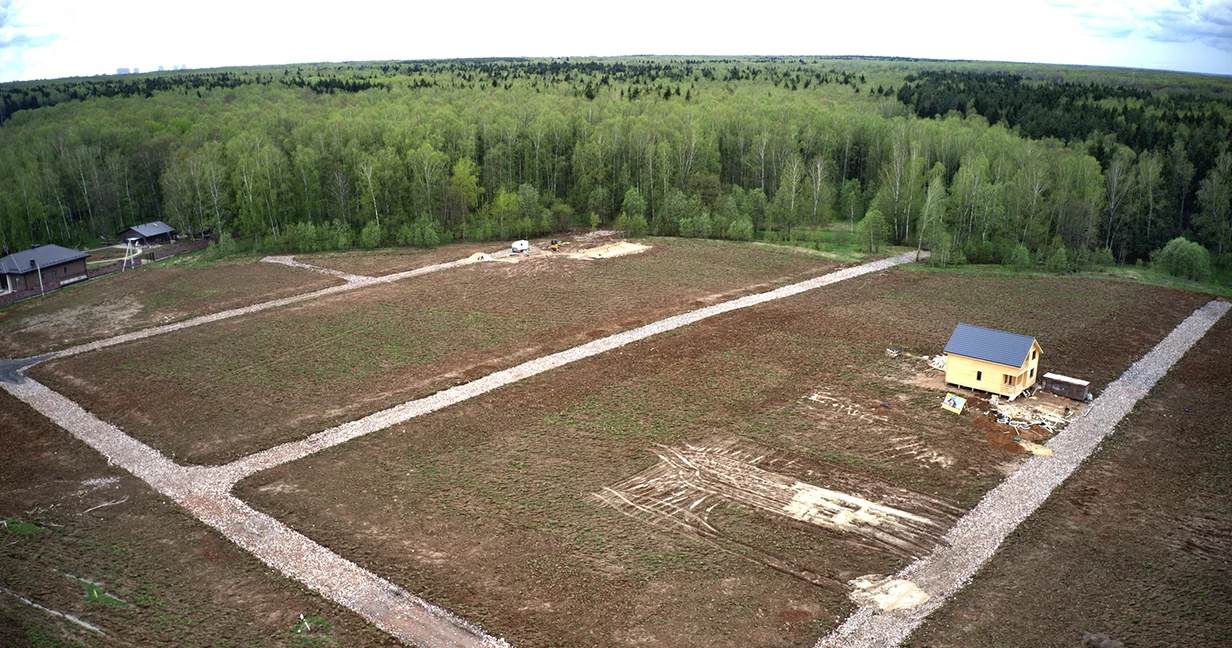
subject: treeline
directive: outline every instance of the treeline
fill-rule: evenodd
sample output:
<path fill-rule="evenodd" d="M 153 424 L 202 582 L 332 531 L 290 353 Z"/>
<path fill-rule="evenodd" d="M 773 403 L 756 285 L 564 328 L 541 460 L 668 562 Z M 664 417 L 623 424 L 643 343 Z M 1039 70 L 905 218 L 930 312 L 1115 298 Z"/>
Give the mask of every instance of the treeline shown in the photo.
<path fill-rule="evenodd" d="M 393 243 L 431 245 L 454 239 L 490 240 L 538 235 L 574 224 L 613 224 L 656 235 L 794 239 L 839 220 L 852 230 L 872 210 L 881 215 L 887 241 L 930 247 L 940 260 L 1005 261 L 1021 247 L 1042 260 L 1062 249 L 1075 256 L 1107 252 L 1126 260 L 1142 257 L 1182 233 L 1224 251 L 1228 237 L 1228 155 L 1182 190 L 1180 160 L 1189 160 L 1189 147 L 1139 153 L 1105 138 L 1067 143 L 1055 138 L 1031 139 L 967 110 L 921 120 L 892 98 L 896 79 L 866 79 L 864 72 L 810 59 L 639 59 L 626 61 L 467 61 L 382 63 L 328 68 L 341 85 L 331 94 L 321 69 L 289 68 L 226 73 L 255 81 L 107 96 L 15 112 L 0 130 L 0 233 L 9 251 L 38 241 L 75 245 L 111 239 L 127 225 L 161 218 L 185 233 L 230 232 L 268 249 L 312 249 Z"/>
<path fill-rule="evenodd" d="M 1084 144 L 1090 155 L 1099 161 L 1107 186 L 1106 207 L 1111 223 L 1105 245 L 1118 243 L 1117 210 L 1161 212 L 1171 215 L 1170 232 L 1192 231 L 1220 251 L 1227 248 L 1227 211 L 1222 206 L 1228 161 L 1222 159 L 1232 138 L 1232 101 L 1190 92 L 1161 93 L 1131 86 L 1064 82 L 1032 82 L 1018 75 L 940 70 L 908 76 L 896 95 L 920 117 L 929 118 L 954 112 L 959 115 L 980 114 L 992 124 L 1004 124 L 1024 137 L 1040 140 L 1055 138 L 1071 144 Z M 1158 238 L 1129 234 L 1120 238 L 1120 248 L 1131 256 L 1140 257 L 1161 244 Z M 1149 217 L 1132 212 L 1124 215 L 1131 221 Z"/>

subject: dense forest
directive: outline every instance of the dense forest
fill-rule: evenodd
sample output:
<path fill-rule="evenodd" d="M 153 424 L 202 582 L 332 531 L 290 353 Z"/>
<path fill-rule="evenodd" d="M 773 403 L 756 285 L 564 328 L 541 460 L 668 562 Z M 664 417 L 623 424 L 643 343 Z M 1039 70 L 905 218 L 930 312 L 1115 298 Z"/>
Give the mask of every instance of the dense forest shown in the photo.
<path fill-rule="evenodd" d="M 413 61 L 170 72 L 0 85 L 0 241 L 7 253 L 41 241 L 83 246 L 109 240 L 128 225 L 160 219 L 193 236 L 222 231 L 263 249 L 308 250 L 386 244 L 434 245 L 453 239 L 492 240 L 543 234 L 577 224 L 613 224 L 641 234 L 807 240 L 821 227 L 856 229 L 891 243 L 931 248 L 940 262 L 1000 262 L 1025 253 L 1041 261 L 1064 249 L 1071 259 L 1109 254 L 1121 263 L 1145 257 L 1179 235 L 1201 242 L 1222 259 L 1232 244 L 1232 102 L 1210 92 L 1150 90 L 1135 85 L 1029 79 L 1016 74 L 946 68 L 944 64 L 796 58 L 752 59 L 609 59 Z"/>

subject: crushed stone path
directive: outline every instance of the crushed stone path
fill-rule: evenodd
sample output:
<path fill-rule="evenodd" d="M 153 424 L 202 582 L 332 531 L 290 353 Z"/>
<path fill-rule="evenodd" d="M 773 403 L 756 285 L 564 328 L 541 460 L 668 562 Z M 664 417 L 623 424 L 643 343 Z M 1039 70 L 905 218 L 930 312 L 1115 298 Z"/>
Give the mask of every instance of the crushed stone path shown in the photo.
<path fill-rule="evenodd" d="M 311 271 L 336 277 L 344 280 L 350 283 L 368 283 L 375 278 L 363 275 L 356 275 L 337 270 L 314 265 L 298 261 L 291 255 L 274 255 L 261 258 L 261 262 L 280 264 Z"/>
<path fill-rule="evenodd" d="M 1198 309 L 1102 393 L 1085 416 L 1071 424 L 1047 444 L 1055 454 L 1051 457 L 1034 457 L 981 499 L 978 505 L 958 521 L 932 553 L 904 568 L 894 578 L 911 581 L 929 595 L 929 599 L 918 607 L 885 612 L 868 607 L 861 608 L 829 635 L 820 639 L 815 648 L 880 648 L 898 645 L 972 578 L 981 566 L 991 558 L 1004 539 L 1048 498 L 1051 493 L 1087 458 L 1168 370 L 1232 307 L 1228 302 L 1211 301 Z"/>
<path fill-rule="evenodd" d="M 439 392 L 423 398 L 404 403 L 320 432 L 301 440 L 289 442 L 250 455 L 220 468 L 237 481 L 251 474 L 293 461 L 356 438 L 393 426 L 553 369 L 721 314 L 784 298 L 855 277 L 888 269 L 896 265 L 914 261 L 916 252 L 843 269 L 818 277 L 762 293 L 747 296 L 691 311 L 533 360 Z"/>
<path fill-rule="evenodd" d="M 774 290 L 698 309 L 531 361 L 325 431 L 296 442 L 280 445 L 224 466 L 180 466 L 152 448 L 89 413 L 73 401 L 38 382 L 18 374 L 15 381 L 0 381 L 1 387 L 107 457 L 108 461 L 134 474 L 276 570 L 348 608 L 399 639 L 419 646 L 508 646 L 506 642 L 356 565 L 231 495 L 230 490 L 239 479 L 482 394 L 554 368 L 725 313 L 806 292 L 830 284 L 914 261 L 914 252 L 841 270 Z M 378 282 L 388 282 L 474 262 L 466 259 L 377 278 L 364 284 L 350 283 L 316 292 L 125 335 L 71 349 L 56 355 L 69 355 L 294 302 Z"/>

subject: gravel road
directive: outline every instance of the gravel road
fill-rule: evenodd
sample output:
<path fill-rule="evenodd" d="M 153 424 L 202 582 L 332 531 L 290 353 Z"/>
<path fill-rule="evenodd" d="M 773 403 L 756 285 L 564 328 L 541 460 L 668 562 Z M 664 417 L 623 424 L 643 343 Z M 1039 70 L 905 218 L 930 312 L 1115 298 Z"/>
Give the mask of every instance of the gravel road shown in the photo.
<path fill-rule="evenodd" d="M 134 474 L 271 567 L 352 610 L 390 634 L 413 645 L 452 647 L 508 647 L 507 643 L 484 633 L 481 629 L 375 575 L 228 494 L 232 482 L 216 468 L 180 466 L 110 424 L 99 419 L 65 397 L 30 378 L 20 383 L 0 383 L 1 387 L 107 457 L 108 461 Z"/>
<path fill-rule="evenodd" d="M 817 648 L 881 648 L 899 645 L 935 610 L 967 583 L 1013 530 L 1036 510 L 1063 481 L 1113 432 L 1116 425 L 1156 383 L 1232 306 L 1228 302 L 1212 301 L 1198 309 L 1146 355 L 1136 362 L 1101 394 L 1085 417 L 1074 422 L 1047 444 L 1055 456 L 1033 458 L 986 495 L 976 507 L 958 521 L 932 553 L 904 568 L 895 578 L 911 581 L 929 595 L 929 600 L 916 608 L 886 612 L 867 607 L 861 608 L 832 633 L 816 643 Z"/>

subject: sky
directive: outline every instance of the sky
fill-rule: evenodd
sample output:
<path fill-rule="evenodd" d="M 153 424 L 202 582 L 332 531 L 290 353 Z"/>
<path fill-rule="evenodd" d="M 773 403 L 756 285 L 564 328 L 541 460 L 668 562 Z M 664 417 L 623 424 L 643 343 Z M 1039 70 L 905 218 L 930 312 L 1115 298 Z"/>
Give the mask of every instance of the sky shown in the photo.
<path fill-rule="evenodd" d="M 115 73 L 118 68 L 137 68 L 144 72 L 181 65 L 191 68 L 315 62 L 437 58 L 656 55 L 855 55 L 1076 64 L 1173 70 L 1232 75 L 1232 0 L 910 0 L 764 0 L 757 2 L 646 0 L 583 2 L 556 0 L 471 0 L 464 2 L 405 0 L 287 1 L 247 0 L 177 1 L 169 0 L 0 0 L 0 82 Z"/>

